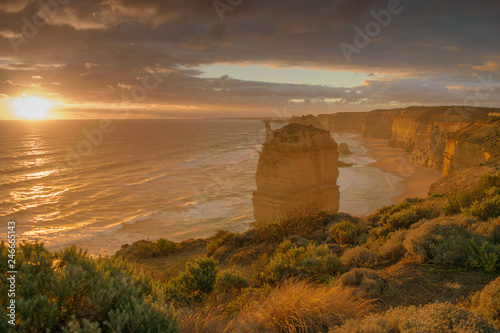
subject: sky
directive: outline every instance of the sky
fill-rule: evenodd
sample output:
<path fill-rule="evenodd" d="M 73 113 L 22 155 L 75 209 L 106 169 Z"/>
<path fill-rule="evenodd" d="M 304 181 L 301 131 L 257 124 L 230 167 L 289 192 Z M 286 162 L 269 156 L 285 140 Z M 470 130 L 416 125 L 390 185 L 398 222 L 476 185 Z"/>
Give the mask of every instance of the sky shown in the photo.
<path fill-rule="evenodd" d="M 331 0 L 86 0 L 1 0 L 0 5 L 0 119 L 37 118 L 170 118 L 271 117 L 380 109 L 417 105 L 467 105 L 491 107 L 500 106 L 500 0 Z"/>

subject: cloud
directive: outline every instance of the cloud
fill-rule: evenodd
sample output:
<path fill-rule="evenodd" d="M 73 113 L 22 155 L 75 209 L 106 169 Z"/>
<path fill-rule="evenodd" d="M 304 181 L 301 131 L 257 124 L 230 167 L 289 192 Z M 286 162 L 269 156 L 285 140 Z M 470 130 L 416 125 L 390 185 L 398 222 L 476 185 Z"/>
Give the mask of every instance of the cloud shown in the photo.
<path fill-rule="evenodd" d="M 500 71 L 500 61 L 487 61 L 487 62 L 480 66 L 472 66 L 473 69 L 480 71 L 486 71 L 491 72 Z"/>
<path fill-rule="evenodd" d="M 500 44 L 492 42 L 500 28 L 500 4 L 487 0 L 472 4 L 466 0 L 456 0 L 453 6 L 430 0 L 411 1 L 401 0 L 403 12 L 392 16 L 390 24 L 381 28 L 381 33 L 358 54 L 353 54 L 351 64 L 347 63 L 339 47 L 340 42 L 354 43 L 356 26 L 363 30 L 367 23 L 374 20 L 372 13 L 387 9 L 387 0 L 302 0 L 244 1 L 226 14 L 221 22 L 210 0 L 183 1 L 175 0 L 74 0 L 60 6 L 47 25 L 37 28 L 37 34 L 19 46 L 19 53 L 13 53 L 9 38 L 22 36 L 24 17 L 30 20 L 41 7 L 35 1 L 3 1 L 0 5 L 0 77 L 14 84 L 0 84 L 0 94 L 17 94 L 25 88 L 44 92 L 75 103 L 110 103 L 140 83 L 150 68 L 154 68 L 164 80 L 158 88 L 148 93 L 147 102 L 152 105 L 183 105 L 205 110 L 269 110 L 289 105 L 290 100 L 305 101 L 294 106 L 332 110 L 352 104 L 369 109 L 380 105 L 445 103 L 462 103 L 464 94 L 473 93 L 479 74 L 500 70 Z M 365 73 L 371 78 L 363 86 L 337 88 L 315 85 L 278 84 L 237 80 L 234 72 L 215 80 L 202 78 L 199 66 L 217 63 L 242 64 L 258 63 L 276 67 L 298 66 L 322 70 L 358 72 Z M 497 103 L 494 96 L 487 103 Z"/>
<path fill-rule="evenodd" d="M 37 0 L 2 0 L 0 3 L 0 12 L 15 13 L 17 13 L 23 11 L 30 4 L 36 1 Z"/>

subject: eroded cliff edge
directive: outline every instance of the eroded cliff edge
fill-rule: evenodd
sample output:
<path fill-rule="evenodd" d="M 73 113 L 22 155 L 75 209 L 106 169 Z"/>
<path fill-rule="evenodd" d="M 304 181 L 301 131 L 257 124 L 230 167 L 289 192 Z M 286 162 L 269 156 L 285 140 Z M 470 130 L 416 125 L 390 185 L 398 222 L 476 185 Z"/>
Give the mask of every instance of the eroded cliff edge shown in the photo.
<path fill-rule="evenodd" d="M 498 138 L 499 123 L 493 119 L 499 119 L 497 114 L 500 109 L 488 108 L 475 108 L 463 106 L 435 106 L 433 107 L 413 107 L 384 110 L 376 110 L 366 113 L 353 113 L 349 116 L 340 113 L 331 115 L 317 115 L 316 120 L 307 115 L 307 120 L 310 125 L 320 123 L 322 128 L 338 132 L 349 132 L 358 133 L 366 138 L 389 139 L 389 145 L 405 149 L 410 153 L 414 164 L 430 167 L 443 171 L 443 177 L 453 172 L 475 166 L 486 164 L 493 165 L 498 163 L 497 157 L 490 157 L 498 152 L 492 148 L 492 138 Z M 346 122 L 350 124 L 340 124 Z"/>
<path fill-rule="evenodd" d="M 264 143 L 257 167 L 256 178 L 257 189 L 253 194 L 254 217 L 259 225 L 282 219 L 294 214 L 312 210 L 322 210 L 329 213 L 337 213 L 339 206 L 339 186 L 337 186 L 338 170 L 338 149 L 337 144 L 331 137 L 328 131 L 300 124 L 289 124 L 273 132 Z"/>

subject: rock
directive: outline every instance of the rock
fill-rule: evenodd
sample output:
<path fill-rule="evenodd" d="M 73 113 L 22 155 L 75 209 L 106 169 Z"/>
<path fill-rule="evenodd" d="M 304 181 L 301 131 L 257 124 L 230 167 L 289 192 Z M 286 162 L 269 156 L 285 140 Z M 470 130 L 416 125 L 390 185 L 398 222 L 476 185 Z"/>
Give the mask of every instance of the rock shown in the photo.
<path fill-rule="evenodd" d="M 347 144 L 342 142 L 343 143 L 339 143 L 338 147 L 339 151 L 340 154 L 344 154 L 349 155 L 347 154 L 352 154 L 352 153 L 349 148 Z"/>
<path fill-rule="evenodd" d="M 269 122 L 265 122 L 266 135 L 266 139 L 267 139 L 273 134 L 273 130 L 272 130 L 270 125 Z"/>
<path fill-rule="evenodd" d="M 293 235 L 288 238 L 293 244 L 294 244 L 298 247 L 307 247 L 308 243 L 309 245 L 309 240 L 305 239 L 305 238 L 298 235 Z"/>
<path fill-rule="evenodd" d="M 336 183 L 338 176 L 338 146 L 327 131 L 299 124 L 289 124 L 275 131 L 264 143 L 257 167 L 256 178 L 257 189 L 253 194 L 254 216 L 258 224 L 265 224 L 285 218 L 304 211 L 322 210 L 328 213 L 334 213 L 338 211 L 339 203 L 339 188 Z"/>
<path fill-rule="evenodd" d="M 292 116 L 292 117 L 289 122 L 291 124 L 300 124 L 308 126 L 310 125 L 316 128 L 320 129 L 324 129 L 324 128 L 320 121 L 314 116 L 310 114 L 309 115 L 305 115 L 300 117 Z"/>

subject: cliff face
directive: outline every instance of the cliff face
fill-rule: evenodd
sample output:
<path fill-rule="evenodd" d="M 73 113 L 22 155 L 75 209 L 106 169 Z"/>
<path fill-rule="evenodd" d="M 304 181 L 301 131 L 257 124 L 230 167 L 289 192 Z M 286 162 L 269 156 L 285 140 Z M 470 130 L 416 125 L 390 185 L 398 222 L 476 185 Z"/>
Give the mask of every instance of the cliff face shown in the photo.
<path fill-rule="evenodd" d="M 390 110 L 376 110 L 369 113 L 366 118 L 363 126 L 362 133 L 363 137 L 367 138 L 390 139 L 392 135 L 392 128 L 393 122 L 396 116 L 400 113 L 402 109 L 392 109 Z"/>
<path fill-rule="evenodd" d="M 333 213 L 338 211 L 339 203 L 339 188 L 336 183 L 339 174 L 338 169 L 338 154 L 337 145 L 327 131 L 299 124 L 290 124 L 274 131 L 264 144 L 257 167 L 256 178 L 257 189 L 253 194 L 254 215 L 257 223 L 263 224 L 275 221 L 305 209 L 317 209 Z"/>
<path fill-rule="evenodd" d="M 349 133 L 362 133 L 363 125 L 368 114 L 368 112 L 340 112 L 333 114 L 321 114 L 317 116 L 318 121 L 321 123 L 323 128 L 332 132 Z"/>
<path fill-rule="evenodd" d="M 480 133 L 487 133 L 490 138 L 497 137 L 498 125 L 495 121 L 499 118 L 498 109 L 488 108 L 477 108 L 454 106 L 438 106 L 434 107 L 410 107 L 402 109 L 377 110 L 366 113 L 339 113 L 328 115 L 308 116 L 304 119 L 300 118 L 302 123 L 307 124 L 335 132 L 342 132 L 361 133 L 364 138 L 390 139 L 389 145 L 405 149 L 412 154 L 412 163 L 442 170 L 444 175 L 472 166 L 495 163 L 491 156 L 495 151 L 491 145 L 485 148 L 491 140 L 478 137 Z M 472 123 L 475 127 L 469 128 Z M 466 132 L 461 131 L 467 128 Z M 485 119 L 490 119 L 488 123 Z"/>
<path fill-rule="evenodd" d="M 396 147 L 400 147 L 412 152 L 412 160 L 414 164 L 435 168 L 442 170 L 444 161 L 444 153 L 447 146 L 447 137 L 452 133 L 466 127 L 474 121 L 482 119 L 488 116 L 489 109 L 478 109 L 470 110 L 470 108 L 458 107 L 412 107 L 403 109 L 393 120 L 391 140 L 389 144 Z M 483 163 L 474 158 L 473 166 Z"/>
<path fill-rule="evenodd" d="M 500 162 L 500 117 L 493 116 L 481 121 L 475 122 L 460 130 L 453 133 L 449 134 L 446 143 L 446 148 L 444 152 L 443 178 L 454 172 L 466 169 L 474 166 L 486 164 L 499 166 Z"/>

